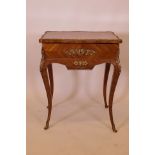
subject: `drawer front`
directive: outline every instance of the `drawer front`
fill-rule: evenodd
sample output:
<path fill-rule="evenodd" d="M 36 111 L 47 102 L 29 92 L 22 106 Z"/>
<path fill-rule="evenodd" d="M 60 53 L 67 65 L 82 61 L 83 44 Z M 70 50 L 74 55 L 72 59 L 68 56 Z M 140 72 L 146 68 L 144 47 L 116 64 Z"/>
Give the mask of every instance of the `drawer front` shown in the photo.
<path fill-rule="evenodd" d="M 95 66 L 99 64 L 106 63 L 107 63 L 107 60 L 102 59 L 98 59 L 82 58 L 51 58 L 53 59 L 49 59 L 45 60 L 49 62 L 47 63 L 56 63 L 65 65 L 68 69 L 93 69 L 94 67 Z"/>
<path fill-rule="evenodd" d="M 47 58 L 71 58 L 75 59 L 75 58 L 79 59 L 83 58 L 81 59 L 113 59 L 117 57 L 119 53 L 119 45 L 117 44 L 43 44 L 44 56 Z M 79 62 L 80 66 L 81 65 L 86 63 Z"/>

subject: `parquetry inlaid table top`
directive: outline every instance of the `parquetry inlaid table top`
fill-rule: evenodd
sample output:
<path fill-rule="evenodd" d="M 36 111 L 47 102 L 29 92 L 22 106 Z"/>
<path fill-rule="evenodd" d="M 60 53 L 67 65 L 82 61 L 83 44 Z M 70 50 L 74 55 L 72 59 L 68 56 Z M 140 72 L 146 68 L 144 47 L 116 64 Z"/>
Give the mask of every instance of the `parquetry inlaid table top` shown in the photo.
<path fill-rule="evenodd" d="M 58 31 L 60 32 L 52 31 L 46 31 L 39 40 L 40 43 L 42 43 L 42 57 L 40 67 L 40 71 L 42 76 L 46 91 L 48 100 L 48 115 L 46 123 L 45 129 L 49 129 L 49 124 L 51 113 L 52 108 L 53 88 L 53 78 L 52 63 L 59 63 L 65 65 L 69 69 L 93 69 L 93 67 L 99 64 L 105 63 L 106 65 L 105 70 L 103 92 L 105 107 L 110 109 L 109 110 L 110 119 L 113 131 L 117 133 L 113 119 L 112 106 L 113 102 L 113 98 L 116 86 L 121 70 L 119 58 L 119 44 L 123 41 L 111 31 L 103 32 L 98 32 L 76 31 Z M 106 93 L 108 76 L 111 64 L 113 65 L 114 69 L 109 98 L 109 106 L 107 103 Z"/>
<path fill-rule="evenodd" d="M 84 32 L 78 31 L 68 31 L 70 32 L 64 31 L 46 31 L 42 37 L 38 40 L 42 43 L 120 43 L 123 41 L 117 37 L 114 33 L 110 31 L 102 32 L 92 32 L 82 31 Z"/>

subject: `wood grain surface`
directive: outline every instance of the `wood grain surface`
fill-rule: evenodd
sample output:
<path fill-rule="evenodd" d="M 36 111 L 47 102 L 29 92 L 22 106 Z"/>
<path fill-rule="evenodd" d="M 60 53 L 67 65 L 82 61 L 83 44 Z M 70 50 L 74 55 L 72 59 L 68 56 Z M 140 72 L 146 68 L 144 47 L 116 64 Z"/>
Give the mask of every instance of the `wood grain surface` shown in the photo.
<path fill-rule="evenodd" d="M 112 32 L 111 31 L 99 32 L 79 31 L 46 31 L 39 40 L 40 43 L 121 43 L 122 41 L 119 37 Z"/>
<path fill-rule="evenodd" d="M 52 101 L 54 88 L 52 67 L 52 63 L 58 63 L 63 64 L 69 69 L 93 69 L 97 65 L 102 63 L 106 63 L 105 73 L 103 85 L 103 94 L 106 108 L 109 108 L 109 114 L 113 132 L 117 132 L 114 122 L 112 109 L 114 93 L 121 70 L 120 62 L 119 57 L 119 44 L 123 41 L 117 37 L 114 33 L 109 31 L 105 32 L 77 32 L 79 31 L 71 32 L 62 32 L 46 31 L 39 40 L 40 43 L 42 43 L 42 57 L 40 65 L 40 71 L 42 76 L 46 91 L 48 100 L 48 114 L 45 129 L 49 129 L 49 123 L 51 114 L 52 106 Z M 109 96 L 109 105 L 107 102 L 107 85 L 109 72 L 111 63 L 113 65 L 114 69 Z"/>

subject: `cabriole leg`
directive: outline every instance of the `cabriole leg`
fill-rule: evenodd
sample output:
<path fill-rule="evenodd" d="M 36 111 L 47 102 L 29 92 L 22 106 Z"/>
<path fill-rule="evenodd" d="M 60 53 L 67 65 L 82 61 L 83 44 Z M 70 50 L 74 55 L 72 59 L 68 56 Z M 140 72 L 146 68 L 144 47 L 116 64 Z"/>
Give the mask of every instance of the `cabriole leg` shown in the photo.
<path fill-rule="evenodd" d="M 51 91 L 51 87 L 50 87 L 48 75 L 47 70 L 47 66 L 46 68 L 43 64 L 43 62 L 41 62 L 40 70 L 41 74 L 43 80 L 47 95 L 48 101 L 48 114 L 46 124 L 44 128 L 44 129 L 48 129 L 49 127 L 49 123 L 51 114 L 52 104 L 52 96 L 51 92 L 54 92 L 52 91 L 54 90 Z"/>
<path fill-rule="evenodd" d="M 107 93 L 106 94 L 107 90 L 107 85 L 108 77 L 111 63 L 110 65 L 110 63 L 106 63 L 105 70 L 104 79 L 103 92 L 104 100 L 105 104 L 105 108 L 108 108 L 107 99 L 106 97 Z"/>
<path fill-rule="evenodd" d="M 115 64 L 117 65 L 114 65 L 114 70 L 112 80 L 110 91 L 109 100 L 109 111 L 110 119 L 112 127 L 112 129 L 115 133 L 116 132 L 118 131 L 116 130 L 113 118 L 113 114 L 112 110 L 113 100 L 115 90 L 117 83 L 121 70 L 121 68 L 119 64 Z"/>

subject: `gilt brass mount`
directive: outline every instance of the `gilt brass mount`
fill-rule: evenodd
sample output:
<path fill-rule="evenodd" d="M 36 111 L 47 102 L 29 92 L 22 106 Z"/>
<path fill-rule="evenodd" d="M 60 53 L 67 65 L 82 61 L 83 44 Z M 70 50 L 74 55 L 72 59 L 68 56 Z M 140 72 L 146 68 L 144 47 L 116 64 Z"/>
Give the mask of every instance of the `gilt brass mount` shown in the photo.
<path fill-rule="evenodd" d="M 91 49 L 87 49 L 79 48 L 80 49 L 77 48 L 75 49 L 70 49 L 66 51 L 65 50 L 65 54 L 66 54 L 70 56 L 91 56 L 95 54 L 96 52 L 95 51 Z"/>
<path fill-rule="evenodd" d="M 73 62 L 75 66 L 84 66 L 88 65 L 88 63 L 85 59 L 84 61 L 75 61 Z"/>

